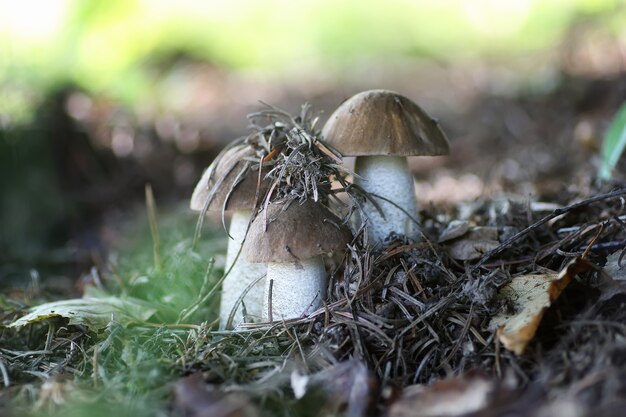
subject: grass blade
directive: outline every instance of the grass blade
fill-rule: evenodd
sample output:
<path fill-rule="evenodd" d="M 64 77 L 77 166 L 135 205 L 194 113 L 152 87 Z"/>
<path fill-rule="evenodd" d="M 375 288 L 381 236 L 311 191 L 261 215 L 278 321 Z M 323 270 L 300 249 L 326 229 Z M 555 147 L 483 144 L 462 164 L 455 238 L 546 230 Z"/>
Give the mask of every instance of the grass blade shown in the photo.
<path fill-rule="evenodd" d="M 601 161 L 598 174 L 601 179 L 606 181 L 612 179 L 612 171 L 619 160 L 626 146 L 626 101 L 621 107 L 615 116 L 604 138 L 601 151 Z"/>

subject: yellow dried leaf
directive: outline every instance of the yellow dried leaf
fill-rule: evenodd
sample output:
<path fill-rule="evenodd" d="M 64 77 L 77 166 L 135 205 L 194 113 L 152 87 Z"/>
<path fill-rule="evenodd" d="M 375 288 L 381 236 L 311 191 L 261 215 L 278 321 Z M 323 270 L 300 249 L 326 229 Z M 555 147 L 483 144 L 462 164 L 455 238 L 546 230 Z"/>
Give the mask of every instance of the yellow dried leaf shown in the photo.
<path fill-rule="evenodd" d="M 528 344 L 534 337 L 545 312 L 556 300 L 577 274 L 585 271 L 589 268 L 589 264 L 584 258 L 576 258 L 571 262 L 558 274 L 540 274 L 519 276 L 501 290 L 500 296 L 510 300 L 515 307 L 516 313 L 512 315 L 500 314 L 492 319 L 492 325 L 497 328 L 498 338 L 505 348 L 519 355 L 523 353 Z"/>

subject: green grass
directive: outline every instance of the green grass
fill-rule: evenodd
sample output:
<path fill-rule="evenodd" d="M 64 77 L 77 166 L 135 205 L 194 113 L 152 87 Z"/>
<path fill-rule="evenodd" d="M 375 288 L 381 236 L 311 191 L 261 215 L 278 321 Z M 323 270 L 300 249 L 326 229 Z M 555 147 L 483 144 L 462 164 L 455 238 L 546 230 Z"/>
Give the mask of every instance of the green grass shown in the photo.
<path fill-rule="evenodd" d="M 21 302 L 0 296 L 0 370 L 8 371 L 10 386 L 4 387 L 0 371 L 0 415 L 35 417 L 168 416 L 173 414 L 174 390 L 182 376 L 200 371 L 202 375 L 212 375 L 214 401 L 234 401 L 238 405 L 248 403 L 262 415 L 307 416 L 330 415 L 342 405 L 332 401 L 319 382 L 308 387 L 304 399 L 295 399 L 290 388 L 290 372 L 303 367 L 310 372 L 320 371 L 334 361 L 331 354 L 311 337 L 282 326 L 248 332 L 229 332 L 215 333 L 211 323 L 216 320 L 219 297 L 218 286 L 223 273 L 222 267 L 226 242 L 225 233 L 214 225 L 207 225 L 196 247 L 191 247 L 196 220 L 185 208 L 170 211 L 159 220 L 159 245 L 154 252 L 154 227 L 150 228 L 143 211 L 135 221 L 123 226 L 125 237 L 112 258 L 110 270 L 103 274 L 103 288 L 89 287 L 86 292 L 88 299 L 62 300 L 30 309 L 31 315 L 41 319 L 11 327 L 26 311 Z M 229 392 L 238 393 L 228 400 Z"/>
<path fill-rule="evenodd" d="M 605 181 L 610 180 L 613 176 L 613 170 L 621 157 L 626 147 L 626 103 L 624 103 L 614 117 L 609 127 L 604 136 L 601 152 L 601 160 L 598 173 L 599 178 Z"/>
<path fill-rule="evenodd" d="M 199 342 L 199 333 L 207 334 L 207 323 L 215 321 L 219 293 L 216 289 L 223 270 L 216 268 L 213 256 L 220 257 L 225 248 L 225 240 L 219 232 L 206 233 L 195 249 L 191 247 L 196 218 L 179 210 L 173 210 L 160 221 L 159 264 L 155 263 L 151 233 L 143 212 L 136 223 L 127 225 L 126 241 L 117 248 L 117 261 L 111 263 L 111 270 L 105 274 L 104 288 L 88 288 L 89 302 L 62 300 L 34 311 L 46 319 L 41 323 L 26 324 L 18 329 L 0 327 L 0 347 L 11 351 L 0 351 L 0 358 L 8 368 L 12 386 L 0 391 L 0 400 L 10 398 L 10 408 L 16 415 L 49 416 L 87 416 L 110 415 L 134 417 L 164 415 L 171 391 L 169 383 L 178 377 L 184 365 L 182 358 L 191 345 Z M 4 325 L 20 315 L 15 304 L 5 300 L 0 307 Z M 69 322 L 64 318 L 45 318 L 51 310 L 65 317 L 69 313 L 80 316 Z M 128 312 L 131 305 L 133 314 L 122 314 L 121 310 Z M 67 339 L 75 340 L 73 344 L 63 343 Z M 74 350 L 74 357 L 66 361 Z M 107 320 L 107 307 L 111 311 Z"/>

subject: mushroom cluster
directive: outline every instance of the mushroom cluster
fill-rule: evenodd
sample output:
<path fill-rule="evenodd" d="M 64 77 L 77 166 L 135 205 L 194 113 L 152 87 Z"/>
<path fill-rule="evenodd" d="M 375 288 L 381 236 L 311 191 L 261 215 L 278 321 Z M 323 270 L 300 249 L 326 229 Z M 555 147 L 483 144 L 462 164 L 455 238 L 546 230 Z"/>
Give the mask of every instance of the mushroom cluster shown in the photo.
<path fill-rule="evenodd" d="M 354 207 L 337 207 L 336 193 L 345 192 L 360 205 L 359 209 L 373 247 L 380 246 L 393 232 L 418 240 L 420 231 L 417 223 L 418 211 L 412 176 L 405 157 L 412 155 L 440 155 L 448 153 L 448 142 L 438 124 L 413 102 L 399 94 L 384 90 L 373 90 L 358 94 L 342 104 L 332 115 L 321 133 L 314 130 L 307 105 L 296 119 L 275 108 L 252 115 L 254 133 L 228 150 L 208 169 L 194 192 L 191 207 L 196 210 L 233 210 L 230 233 L 233 239 L 228 249 L 227 267 L 232 269 L 224 280 L 219 325 L 224 328 L 259 319 L 270 321 L 303 317 L 317 310 L 323 303 L 328 284 L 324 256 L 344 250 L 353 237 L 348 225 Z M 341 154 L 356 157 L 355 187 L 346 179 L 351 173 L 341 166 Z M 333 178 L 341 185 L 339 189 L 330 188 Z M 259 125 L 256 119 L 269 120 L 270 125 Z M 344 220 L 337 216 L 338 211 L 346 213 Z"/>
<path fill-rule="evenodd" d="M 375 199 L 376 205 L 368 200 L 363 206 L 370 242 L 375 245 L 380 245 L 392 232 L 418 240 L 420 236 L 417 202 L 412 175 L 408 169 L 407 156 L 428 155 L 445 155 L 449 153 L 449 146 L 446 137 L 436 120 L 429 117 L 419 106 L 409 99 L 397 93 L 386 90 L 371 90 L 357 94 L 346 101 L 332 114 L 322 130 L 322 137 L 344 156 L 356 156 L 355 169 L 356 174 L 355 183 L 360 186 Z"/>
<path fill-rule="evenodd" d="M 214 161 L 197 186 L 192 197 L 191 208 L 203 212 L 210 210 L 233 211 L 229 234 L 233 237 L 228 249 L 226 270 L 231 269 L 224 279 L 220 312 L 220 328 L 231 328 L 251 321 L 298 318 L 321 306 L 326 290 L 326 269 L 323 255 L 342 250 L 352 237 L 350 230 L 330 209 L 331 177 L 342 178 L 348 174 L 342 171 L 338 155 L 320 142 L 307 106 L 303 106 L 302 114 L 295 118 L 275 108 L 251 115 L 253 133 L 233 145 Z M 242 241 L 245 249 L 241 255 Z"/>

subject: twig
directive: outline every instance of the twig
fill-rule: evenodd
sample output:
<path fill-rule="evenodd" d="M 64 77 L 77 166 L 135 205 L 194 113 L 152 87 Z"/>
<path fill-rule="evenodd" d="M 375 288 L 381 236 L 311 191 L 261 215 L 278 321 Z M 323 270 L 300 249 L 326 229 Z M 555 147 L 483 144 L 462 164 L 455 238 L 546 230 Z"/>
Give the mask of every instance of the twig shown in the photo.
<path fill-rule="evenodd" d="M 568 206 L 554 210 L 551 214 L 543 218 L 511 237 L 494 249 L 488 252 L 474 265 L 470 268 L 469 273 L 473 272 L 478 268 L 484 264 L 487 260 L 503 251 L 515 242 L 524 237 L 551 220 L 576 209 L 598 202 L 626 195 L 626 189 L 622 188 L 611 192 L 599 195 L 577 203 L 572 204 Z"/>
<path fill-rule="evenodd" d="M 145 193 L 147 212 L 151 234 L 153 242 L 153 252 L 155 267 L 158 271 L 161 267 L 161 260 L 159 252 L 160 241 L 157 217 L 157 212 L 156 205 L 151 185 L 146 183 L 145 189 Z"/>

